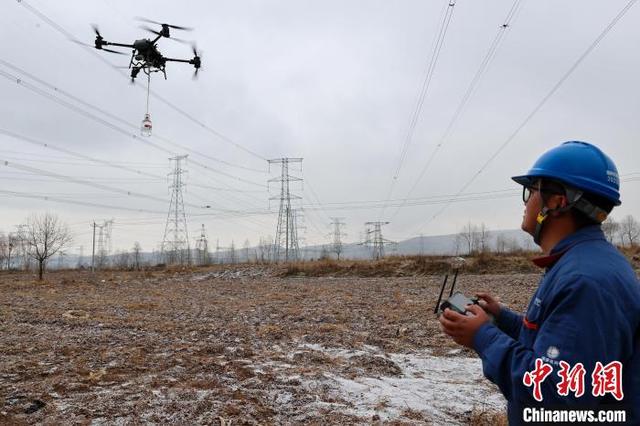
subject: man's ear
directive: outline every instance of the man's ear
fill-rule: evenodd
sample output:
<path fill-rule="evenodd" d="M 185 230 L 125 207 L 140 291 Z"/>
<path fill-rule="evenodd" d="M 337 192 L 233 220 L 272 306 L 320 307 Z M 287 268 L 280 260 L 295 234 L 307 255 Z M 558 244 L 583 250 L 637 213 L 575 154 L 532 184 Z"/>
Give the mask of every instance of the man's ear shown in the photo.
<path fill-rule="evenodd" d="M 546 204 L 550 209 L 555 210 L 557 209 L 566 207 L 568 202 L 566 196 L 560 195 L 553 195 L 547 200 Z"/>

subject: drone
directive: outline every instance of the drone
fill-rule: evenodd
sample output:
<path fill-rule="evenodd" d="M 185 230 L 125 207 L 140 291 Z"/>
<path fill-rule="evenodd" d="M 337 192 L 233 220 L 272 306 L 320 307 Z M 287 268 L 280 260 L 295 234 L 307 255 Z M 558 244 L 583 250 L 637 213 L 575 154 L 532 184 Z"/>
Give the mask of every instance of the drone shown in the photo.
<path fill-rule="evenodd" d="M 93 25 L 96 36 L 94 44 L 96 49 L 116 54 L 127 55 L 124 52 L 107 48 L 104 46 L 113 46 L 133 49 L 130 62 L 127 68 L 131 69 L 131 81 L 133 82 L 141 71 L 148 75 L 152 72 L 162 72 L 166 80 L 166 66 L 167 62 L 178 62 L 187 63 L 193 65 L 195 69 L 194 74 L 195 79 L 201 66 L 201 59 L 196 49 L 195 45 L 192 44 L 192 50 L 194 55 L 192 59 L 182 59 L 170 58 L 163 56 L 157 47 L 158 41 L 162 38 L 169 38 L 184 43 L 189 43 L 184 40 L 176 38 L 170 36 L 170 29 L 190 31 L 191 28 L 157 22 L 144 18 L 137 18 L 138 20 L 161 26 L 159 30 L 155 30 L 146 26 L 141 26 L 141 28 L 156 35 L 153 39 L 145 38 L 136 40 L 131 44 L 116 43 L 107 41 L 102 37 L 97 26 Z"/>

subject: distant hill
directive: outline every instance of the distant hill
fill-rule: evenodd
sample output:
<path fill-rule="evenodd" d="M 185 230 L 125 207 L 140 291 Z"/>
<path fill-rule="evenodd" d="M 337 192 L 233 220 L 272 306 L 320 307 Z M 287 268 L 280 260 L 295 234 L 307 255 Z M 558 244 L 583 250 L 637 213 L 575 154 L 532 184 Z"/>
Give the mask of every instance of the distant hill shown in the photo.
<path fill-rule="evenodd" d="M 446 235 L 416 237 L 401 241 L 396 244 L 385 246 L 385 254 L 408 255 L 449 255 L 466 254 L 467 248 L 464 241 L 460 240 L 457 234 L 448 234 Z M 491 250 L 497 250 L 499 240 L 508 248 L 534 249 L 533 242 L 531 237 L 520 230 L 500 230 L 488 232 L 487 247 Z M 341 258 L 362 259 L 371 257 L 371 248 L 360 244 L 344 244 Z M 322 254 L 323 245 L 304 247 L 303 254 L 304 259 L 318 258 Z M 324 246 L 330 253 L 332 247 L 328 244 Z"/>
<path fill-rule="evenodd" d="M 465 243 L 456 233 L 446 235 L 415 237 L 385 246 L 385 255 L 453 255 L 466 254 L 468 249 Z M 505 246 L 509 248 L 534 249 L 532 238 L 520 230 L 500 230 L 498 231 L 489 231 L 487 239 L 487 247 L 491 250 L 497 250 L 498 241 L 502 241 Z M 345 243 L 341 255 L 342 259 L 369 259 L 372 254 L 371 247 L 356 243 Z M 301 258 L 305 260 L 317 259 L 322 256 L 323 252 L 327 252 L 331 257 L 335 257 L 330 244 L 322 245 L 307 246 L 301 249 Z M 79 256 L 70 254 L 65 256 L 61 266 L 58 258 L 51 259 L 48 266 L 53 269 L 60 267 L 77 267 L 80 262 Z M 158 263 L 158 253 L 140 252 L 140 260 L 142 264 L 151 265 Z M 218 254 L 221 263 L 228 263 L 231 256 L 229 250 L 221 250 Z M 236 249 L 235 256 L 238 262 L 246 262 L 245 249 Z M 119 253 L 108 256 L 107 264 L 113 264 L 118 263 Z M 81 263 L 85 267 L 90 267 L 91 261 L 90 256 L 84 256 Z M 256 248 L 252 246 L 249 250 L 249 260 L 255 259 Z M 215 253 L 211 253 L 209 257 L 214 263 L 216 258 Z M 194 251 L 193 259 L 197 258 Z"/>

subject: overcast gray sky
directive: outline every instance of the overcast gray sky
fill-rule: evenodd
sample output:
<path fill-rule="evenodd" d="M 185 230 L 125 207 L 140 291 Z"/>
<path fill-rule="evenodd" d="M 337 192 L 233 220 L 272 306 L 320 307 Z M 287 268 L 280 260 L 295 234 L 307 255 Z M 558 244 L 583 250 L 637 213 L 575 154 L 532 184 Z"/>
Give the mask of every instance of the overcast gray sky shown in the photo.
<path fill-rule="evenodd" d="M 329 216 L 343 217 L 349 242 L 358 240 L 366 221 L 386 220 L 385 236 L 396 241 L 414 236 L 454 233 L 469 221 L 497 229 L 519 228 L 523 208 L 517 186 L 508 177 L 526 171 L 538 155 L 565 140 L 584 140 L 597 144 L 614 159 L 622 176 L 623 204 L 613 215 L 637 214 L 640 207 L 638 147 L 640 101 L 638 79 L 640 72 L 640 6 L 634 5 L 513 138 L 513 134 L 626 4 L 628 0 L 591 1 L 457 0 L 411 138 L 407 137 L 448 2 L 403 0 L 299 1 L 73 1 L 13 0 L 0 3 L 0 131 L 17 133 L 21 139 L 0 134 L 1 230 L 9 232 L 33 212 L 53 211 L 69 224 L 75 236 L 72 251 L 91 245 L 91 222 L 114 218 L 113 248 L 129 248 L 138 240 L 146 251 L 156 248 L 162 239 L 169 201 L 167 180 L 107 166 L 72 156 L 77 153 L 160 177 L 170 172 L 169 155 L 189 154 L 185 200 L 192 246 L 201 224 L 205 224 L 209 240 L 225 246 L 275 234 L 278 204 L 268 198 L 279 195 L 277 185 L 266 185 L 280 170 L 268 170 L 265 158 L 303 157 L 302 173 L 292 168 L 291 174 L 304 178 L 304 184 L 291 186 L 303 199 L 306 244 L 327 243 Z M 154 137 L 134 138 L 145 111 L 145 85 L 130 86 L 126 70 L 108 66 L 128 66 L 129 57 L 100 52 L 71 42 L 64 32 L 91 45 L 95 37 L 89 24 L 97 24 L 105 40 L 126 43 L 150 35 L 141 30 L 135 16 L 196 28 L 191 32 L 172 32 L 174 36 L 196 41 L 203 54 L 203 69 L 196 81 L 188 64 L 168 64 L 166 81 L 154 73 L 150 88 L 171 104 L 150 98 Z M 498 47 L 446 139 L 442 137 L 496 37 Z M 190 47 L 164 38 L 158 46 L 167 57 L 191 58 Z M 51 177 L 50 172 L 134 193 L 127 195 Z M 20 197 L 5 191 L 103 205 L 95 206 Z M 442 204 L 432 203 L 458 194 L 463 188 L 471 200 Z M 514 4 L 518 6 L 506 29 L 500 29 Z M 62 152 L 27 142 L 25 138 L 67 150 Z M 506 148 L 482 168 L 506 141 Z M 398 208 L 406 197 L 417 198 Z M 422 180 L 417 179 L 431 158 Z M 189 119 L 170 106 L 188 113 Z M 139 192 L 155 199 L 136 197 Z M 379 208 L 390 197 L 389 207 Z"/>

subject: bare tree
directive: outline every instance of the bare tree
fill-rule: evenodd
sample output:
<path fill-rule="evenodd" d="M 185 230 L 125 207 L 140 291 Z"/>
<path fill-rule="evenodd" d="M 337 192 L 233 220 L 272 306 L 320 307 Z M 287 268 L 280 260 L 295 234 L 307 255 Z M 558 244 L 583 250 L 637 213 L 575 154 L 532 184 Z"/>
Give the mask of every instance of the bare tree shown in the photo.
<path fill-rule="evenodd" d="M 506 251 L 510 253 L 513 253 L 518 252 L 523 250 L 523 249 L 522 245 L 518 242 L 518 239 L 514 237 L 511 237 L 506 239 Z"/>
<path fill-rule="evenodd" d="M 8 240 L 7 236 L 1 233 L 0 234 L 0 269 L 2 269 L 2 265 L 4 265 L 5 261 L 8 257 Z M 9 269 L 9 266 L 7 261 L 7 269 Z"/>
<path fill-rule="evenodd" d="M 606 238 L 609 242 L 613 244 L 616 236 L 619 232 L 620 228 L 620 224 L 613 219 L 614 218 L 610 216 L 602 223 L 601 227 L 604 233 Z"/>
<path fill-rule="evenodd" d="M 467 248 L 467 254 L 471 254 L 477 250 L 478 242 L 478 231 L 476 226 L 471 224 L 469 221 L 468 223 L 459 234 L 461 241 L 465 243 Z"/>
<path fill-rule="evenodd" d="M 125 270 L 130 268 L 130 255 L 128 251 L 124 250 L 122 251 L 116 255 L 115 260 L 116 268 L 121 270 Z"/>
<path fill-rule="evenodd" d="M 454 253 L 457 257 L 460 254 L 461 248 L 463 241 L 463 239 L 461 233 L 459 233 L 455 235 L 454 244 L 453 242 Z"/>
<path fill-rule="evenodd" d="M 477 246 L 476 249 L 483 253 L 487 251 L 490 244 L 490 232 L 484 223 L 480 223 L 482 224 L 477 228 L 476 235 Z"/>
<path fill-rule="evenodd" d="M 622 245 L 625 245 L 625 241 L 627 241 L 629 246 L 634 246 L 640 236 L 640 226 L 632 215 L 627 215 L 621 220 L 619 232 Z"/>
<path fill-rule="evenodd" d="M 22 237 L 27 246 L 27 255 L 31 258 L 38 262 L 38 272 L 39 280 L 42 280 L 47 260 L 57 253 L 63 248 L 71 242 L 71 235 L 66 225 L 62 224 L 56 216 L 50 213 L 46 213 L 41 215 L 33 215 L 27 219 L 26 225 L 23 229 L 24 234 Z"/>
<path fill-rule="evenodd" d="M 247 264 L 250 260 L 249 255 L 250 243 L 249 239 L 246 239 L 243 245 L 243 254 L 244 260 Z"/>
<path fill-rule="evenodd" d="M 257 256 L 260 263 L 264 263 L 268 261 L 270 249 L 270 241 L 272 241 L 271 235 L 267 237 L 260 237 L 260 241 L 258 247 L 258 252 Z"/>
<path fill-rule="evenodd" d="M 502 234 L 498 234 L 496 237 L 496 252 L 499 253 L 505 253 L 507 250 L 508 241 L 506 236 Z"/>

